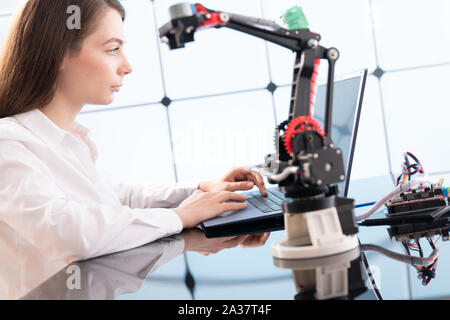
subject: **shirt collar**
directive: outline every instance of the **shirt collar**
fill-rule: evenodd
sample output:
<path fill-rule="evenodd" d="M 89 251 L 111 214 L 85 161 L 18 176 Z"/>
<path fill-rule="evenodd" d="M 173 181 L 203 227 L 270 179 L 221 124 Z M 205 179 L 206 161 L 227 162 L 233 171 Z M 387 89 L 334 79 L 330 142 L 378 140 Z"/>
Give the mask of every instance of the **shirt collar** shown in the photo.
<path fill-rule="evenodd" d="M 60 146 L 67 135 L 73 135 L 74 133 L 79 135 L 88 136 L 89 130 L 80 124 L 74 121 L 71 132 L 64 130 L 59 127 L 48 118 L 43 112 L 38 109 L 33 109 L 33 110 L 20 114 L 14 116 L 22 125 L 31 131 L 39 137 L 46 143 L 50 144 L 56 147 Z"/>

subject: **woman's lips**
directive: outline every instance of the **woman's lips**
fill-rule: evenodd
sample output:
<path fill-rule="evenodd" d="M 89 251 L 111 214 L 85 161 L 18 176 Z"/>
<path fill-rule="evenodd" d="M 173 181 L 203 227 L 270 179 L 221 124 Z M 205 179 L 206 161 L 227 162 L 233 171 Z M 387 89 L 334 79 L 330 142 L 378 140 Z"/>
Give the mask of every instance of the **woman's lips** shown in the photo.
<path fill-rule="evenodd" d="M 112 86 L 113 91 L 118 92 L 120 91 L 120 88 L 122 85 L 118 86 Z"/>

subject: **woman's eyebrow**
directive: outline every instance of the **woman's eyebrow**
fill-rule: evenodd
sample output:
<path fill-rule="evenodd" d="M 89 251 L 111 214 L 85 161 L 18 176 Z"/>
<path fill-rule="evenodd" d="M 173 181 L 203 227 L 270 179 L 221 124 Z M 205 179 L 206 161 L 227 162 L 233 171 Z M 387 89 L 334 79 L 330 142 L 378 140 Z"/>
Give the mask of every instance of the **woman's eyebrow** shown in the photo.
<path fill-rule="evenodd" d="M 106 41 L 103 45 L 104 45 L 111 42 L 116 42 L 120 44 L 121 45 L 125 44 L 124 43 L 124 40 L 117 38 L 114 37 Z"/>

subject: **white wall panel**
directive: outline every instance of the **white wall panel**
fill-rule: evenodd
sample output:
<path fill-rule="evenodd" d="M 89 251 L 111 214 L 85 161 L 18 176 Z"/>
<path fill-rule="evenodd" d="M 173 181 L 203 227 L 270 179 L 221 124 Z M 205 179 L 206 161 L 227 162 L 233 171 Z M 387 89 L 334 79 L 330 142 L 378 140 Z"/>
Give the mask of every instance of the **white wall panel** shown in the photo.
<path fill-rule="evenodd" d="M 173 132 L 173 140 L 178 174 L 180 181 L 188 181 L 192 182 L 207 179 L 214 179 L 222 176 L 234 166 L 239 166 L 257 164 L 264 162 L 264 156 L 274 151 L 273 138 L 274 128 L 273 109 L 270 94 L 267 90 L 237 94 L 225 95 L 209 98 L 182 101 L 173 103 L 170 107 L 170 115 Z"/>
<path fill-rule="evenodd" d="M 7 15 L 5 16 L 0 17 L 0 49 L 2 48 L 6 39 L 9 29 L 11 22 L 11 17 Z"/>
<path fill-rule="evenodd" d="M 391 148 L 391 159 L 394 172 L 400 172 L 403 152 L 410 151 L 419 158 L 425 170 L 429 172 L 440 171 L 450 171 L 450 148 L 445 141 L 448 131 L 448 124 L 450 117 L 450 92 L 448 88 L 448 76 L 450 72 L 450 66 L 433 68 L 386 74 L 382 80 L 382 89 L 385 100 L 388 135 Z"/>
<path fill-rule="evenodd" d="M 450 1 L 446 0 L 433 0 L 429 1 L 413 0 L 397 0 L 393 1 L 385 0 L 372 0 L 374 8 L 374 25 L 377 43 L 377 48 L 379 55 L 379 62 L 382 68 L 387 70 L 418 66 L 446 62 L 450 62 L 450 19 Z"/>
<path fill-rule="evenodd" d="M 86 113 L 80 114 L 77 120 L 91 131 L 93 140 L 96 144 L 99 152 L 98 163 L 111 173 L 119 178 L 132 183 L 148 182 L 153 183 L 170 183 L 175 182 L 167 117 L 165 108 L 159 104 L 142 107 L 94 113 Z"/>
<path fill-rule="evenodd" d="M 167 90 L 167 94 L 170 99 L 196 96 L 265 87 L 269 82 L 269 77 L 265 45 L 264 41 L 236 31 L 227 29 L 211 29 L 195 33 L 195 41 L 187 44 L 184 49 L 170 50 L 164 43 L 161 47 L 163 67 Z M 226 1 L 208 0 L 201 3 L 211 9 L 227 11 L 246 15 L 261 16 L 259 0 L 246 1 L 232 0 Z M 172 1 L 155 0 L 155 6 L 158 28 L 169 21 L 168 7 L 181 1 Z"/>
<path fill-rule="evenodd" d="M 24 0 L 2 0 L 0 3 L 0 14 L 2 13 L 6 13 L 14 11 L 14 9 Z"/>

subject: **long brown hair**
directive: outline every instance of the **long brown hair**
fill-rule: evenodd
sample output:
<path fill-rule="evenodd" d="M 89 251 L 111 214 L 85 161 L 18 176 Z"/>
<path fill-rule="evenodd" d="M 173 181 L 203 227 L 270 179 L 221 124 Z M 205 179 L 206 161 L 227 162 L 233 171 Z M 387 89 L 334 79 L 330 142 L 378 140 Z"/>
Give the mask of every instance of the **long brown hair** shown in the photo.
<path fill-rule="evenodd" d="M 70 52 L 75 54 L 81 50 L 83 40 L 95 30 L 96 22 L 104 9 L 111 8 L 115 9 L 122 15 L 122 22 L 125 18 L 125 11 L 119 0 L 27 0 L 19 11 L 10 28 L 0 59 L 0 118 L 11 116 L 45 106 L 50 103 L 54 96 L 55 86 L 60 66 L 66 53 Z M 67 24 L 69 17 L 68 8 L 74 5 L 79 7 L 81 28 L 69 28 Z"/>

